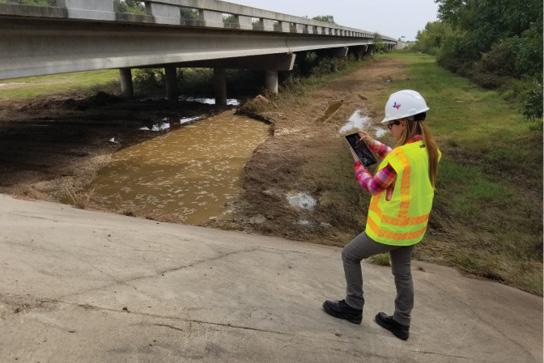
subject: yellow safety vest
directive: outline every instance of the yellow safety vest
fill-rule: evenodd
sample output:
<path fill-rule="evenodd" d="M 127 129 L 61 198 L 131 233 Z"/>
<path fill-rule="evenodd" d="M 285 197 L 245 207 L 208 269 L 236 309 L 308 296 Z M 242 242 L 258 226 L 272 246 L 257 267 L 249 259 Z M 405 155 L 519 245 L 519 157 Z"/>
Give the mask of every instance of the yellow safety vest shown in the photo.
<path fill-rule="evenodd" d="M 390 164 L 395 170 L 397 174 L 396 182 L 391 200 L 386 200 L 387 189 L 371 197 L 366 227 L 366 234 L 375 241 L 389 245 L 406 246 L 415 244 L 422 240 L 426 230 L 434 194 L 434 190 L 428 177 L 429 169 L 428 153 L 422 141 L 418 141 L 395 148 L 384 159 L 380 165 L 379 170 Z"/>

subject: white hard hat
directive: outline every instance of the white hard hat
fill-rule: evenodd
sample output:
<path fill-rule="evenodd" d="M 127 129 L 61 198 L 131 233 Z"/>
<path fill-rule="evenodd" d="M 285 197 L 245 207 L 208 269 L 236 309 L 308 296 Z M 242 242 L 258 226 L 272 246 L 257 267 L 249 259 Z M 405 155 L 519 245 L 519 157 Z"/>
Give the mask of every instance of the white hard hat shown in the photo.
<path fill-rule="evenodd" d="M 411 90 L 401 90 L 390 95 L 389 99 L 385 107 L 385 118 L 381 121 L 384 123 L 395 120 L 412 116 L 428 111 L 429 109 L 424 99 L 418 92 Z"/>

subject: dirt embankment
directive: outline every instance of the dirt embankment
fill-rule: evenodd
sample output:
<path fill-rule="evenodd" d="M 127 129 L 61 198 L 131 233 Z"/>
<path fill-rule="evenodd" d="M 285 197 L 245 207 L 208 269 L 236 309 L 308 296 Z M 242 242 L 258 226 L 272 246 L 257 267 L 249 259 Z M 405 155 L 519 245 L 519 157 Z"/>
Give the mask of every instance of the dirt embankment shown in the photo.
<path fill-rule="evenodd" d="M 356 71 L 332 81 L 301 99 L 289 102 L 268 103 L 256 100 L 257 105 L 247 105 L 246 108 L 261 110 L 260 115 L 273 123 L 274 136 L 259 147 L 245 169 L 244 189 L 237 205 L 237 215 L 232 222 L 232 227 L 241 226 L 247 231 L 329 244 L 343 245 L 363 229 L 369 197 L 359 186 L 354 177 L 352 165 L 353 161 L 340 129 L 357 110 L 371 118 L 374 125 L 378 125 L 383 117 L 383 99 L 388 84 L 396 79 L 406 79 L 401 60 L 383 58 L 378 61 L 372 60 Z M 302 208 L 289 204 L 286 195 L 308 194 L 316 200 L 315 208 Z M 393 140 L 387 133 L 381 140 L 393 145 Z"/>
<path fill-rule="evenodd" d="M 298 100 L 269 100 L 258 98 L 244 108 L 273 123 L 273 135 L 256 150 L 250 162 L 246 165 L 243 192 L 233 205 L 235 212 L 230 220 L 217 221 L 209 226 L 220 228 L 242 229 L 246 231 L 341 245 L 356 229 L 361 227 L 366 202 L 352 175 L 351 156 L 338 130 L 357 109 L 371 117 L 373 123 L 379 123 L 383 111 L 382 98 L 388 83 L 405 77 L 401 60 L 383 58 L 378 61 L 371 61 L 357 71 L 329 82 L 323 87 Z M 171 113 L 173 117 L 182 110 L 186 115 L 219 112 L 210 107 L 160 101 L 125 101 L 102 93 L 90 99 L 55 96 L 19 103 L 0 101 L 0 192 L 55 201 L 83 188 L 108 161 L 111 154 L 120 147 L 119 140 L 125 147 L 142 140 L 134 130 L 157 122 Z M 352 190 L 362 209 L 350 217 L 351 209 L 335 196 L 331 185 L 347 184 L 347 190 Z M 288 193 L 306 193 L 317 201 L 314 209 L 295 207 L 287 199 Z M 383 140 L 391 144 L 392 140 L 386 136 Z"/>

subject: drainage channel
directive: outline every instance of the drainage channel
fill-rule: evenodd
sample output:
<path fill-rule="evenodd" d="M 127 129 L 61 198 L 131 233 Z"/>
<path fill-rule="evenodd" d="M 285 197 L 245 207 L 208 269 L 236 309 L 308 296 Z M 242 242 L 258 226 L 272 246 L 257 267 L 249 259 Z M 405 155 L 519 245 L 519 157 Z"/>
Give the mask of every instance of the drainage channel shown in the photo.
<path fill-rule="evenodd" d="M 230 213 L 227 205 L 238 193 L 241 187 L 241 176 L 245 165 L 258 145 L 265 141 L 269 135 L 269 125 L 243 116 L 236 115 L 231 111 L 204 119 L 193 118 L 179 120 L 183 127 L 171 129 L 169 122 L 163 120 L 151 128 L 143 128 L 140 132 L 162 132 L 157 137 L 119 151 L 113 155 L 111 163 L 99 171 L 99 176 L 88 186 L 93 196 L 93 202 L 99 207 L 119 213 L 131 214 L 196 225 L 205 223 L 211 219 L 219 219 Z"/>

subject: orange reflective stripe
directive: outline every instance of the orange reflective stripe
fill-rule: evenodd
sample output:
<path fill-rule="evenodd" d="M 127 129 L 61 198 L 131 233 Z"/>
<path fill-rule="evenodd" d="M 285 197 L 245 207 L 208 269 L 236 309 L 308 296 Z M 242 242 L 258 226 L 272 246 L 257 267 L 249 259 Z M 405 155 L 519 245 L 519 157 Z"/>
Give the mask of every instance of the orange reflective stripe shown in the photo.
<path fill-rule="evenodd" d="M 378 194 L 379 195 L 372 196 L 371 201 L 369 208 L 369 209 L 374 211 L 377 212 L 379 211 L 381 214 L 381 211 L 378 206 L 379 201 L 381 198 L 386 192 L 386 190 L 385 190 Z"/>
<path fill-rule="evenodd" d="M 385 223 L 392 225 L 399 226 L 404 226 L 417 225 L 426 222 L 429 217 L 430 213 L 417 217 L 395 218 L 386 215 L 382 215 L 382 216 L 381 220 Z"/>
<path fill-rule="evenodd" d="M 399 241 L 408 241 L 416 239 L 425 233 L 427 226 L 427 224 L 419 230 L 411 232 L 397 233 L 389 231 L 379 228 L 377 224 L 369 217 L 367 220 L 367 224 L 374 233 L 379 236 L 390 240 Z"/>
<path fill-rule="evenodd" d="M 411 170 L 410 163 L 406 155 L 402 149 L 399 149 L 396 155 L 399 161 L 403 165 L 403 170 L 401 183 L 400 190 L 400 199 L 401 201 L 399 209 L 399 218 L 407 218 L 409 210 L 410 204 L 410 184 Z"/>
<path fill-rule="evenodd" d="M 386 215 L 384 215 L 380 208 L 377 205 L 377 203 L 371 203 L 370 211 L 374 212 L 377 215 L 378 219 L 385 223 L 392 225 L 398 226 L 402 226 L 417 225 L 425 222 L 429 217 L 430 213 L 415 217 L 400 217 L 398 218 Z"/>

